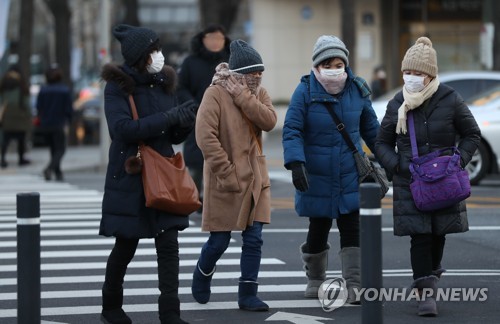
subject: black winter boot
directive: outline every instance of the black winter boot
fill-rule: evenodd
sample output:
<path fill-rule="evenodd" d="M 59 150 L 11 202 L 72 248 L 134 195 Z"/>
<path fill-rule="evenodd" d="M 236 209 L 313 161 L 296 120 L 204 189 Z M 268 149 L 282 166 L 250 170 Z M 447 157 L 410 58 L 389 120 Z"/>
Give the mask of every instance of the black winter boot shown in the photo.
<path fill-rule="evenodd" d="M 155 239 L 155 243 L 158 257 L 158 274 L 160 295 L 158 299 L 159 313 L 159 319 L 162 324 L 183 324 L 187 323 L 180 318 L 180 301 L 178 296 L 179 278 L 178 234 L 177 229 L 169 229 Z"/>
<path fill-rule="evenodd" d="M 180 302 L 178 297 L 174 296 L 170 296 L 160 295 L 158 300 L 159 310 L 159 316 L 161 324 L 187 324 L 188 322 L 183 321 L 180 317 Z"/>
<path fill-rule="evenodd" d="M 201 304 L 205 304 L 209 301 L 211 292 L 211 283 L 212 277 L 215 272 L 216 268 L 214 267 L 210 272 L 206 273 L 200 268 L 199 263 L 197 263 L 196 267 L 193 273 L 193 277 L 192 284 L 191 288 L 193 297 L 197 302 Z"/>
<path fill-rule="evenodd" d="M 243 310 L 254 311 L 269 311 L 269 306 L 258 297 L 257 298 L 258 282 L 252 282 L 246 281 L 248 282 L 239 282 L 238 301 L 239 308 Z"/>
<path fill-rule="evenodd" d="M 102 303 L 103 308 L 101 314 L 101 320 L 103 323 L 116 324 L 130 324 L 133 322 L 131 320 L 123 310 L 122 308 L 123 300 L 123 289 L 115 291 L 110 291 L 103 287 L 102 292 Z"/>

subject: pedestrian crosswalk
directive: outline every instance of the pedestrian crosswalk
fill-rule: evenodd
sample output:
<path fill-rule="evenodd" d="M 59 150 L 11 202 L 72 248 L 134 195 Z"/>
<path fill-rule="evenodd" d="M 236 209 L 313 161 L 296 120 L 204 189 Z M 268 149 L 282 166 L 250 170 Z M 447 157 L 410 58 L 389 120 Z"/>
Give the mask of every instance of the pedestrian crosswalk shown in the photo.
<path fill-rule="evenodd" d="M 101 215 L 102 192 L 98 190 L 88 190 L 66 183 L 44 181 L 41 177 L 30 175 L 1 175 L 0 183 L 0 324 L 16 323 L 18 302 L 17 297 L 17 236 L 16 193 L 40 192 L 41 300 L 42 323 L 96 323 L 101 310 L 101 290 L 107 258 L 115 240 L 99 236 L 98 232 Z M 271 253 L 264 253 L 259 278 L 259 294 L 272 310 L 268 316 L 274 316 L 284 309 L 317 309 L 317 314 L 323 314 L 319 300 L 302 298 L 305 287 L 305 277 L 298 253 L 298 247 L 308 228 L 282 222 L 282 227 L 270 226 L 264 230 L 268 238 L 274 238 L 275 246 L 265 241 L 265 252 L 280 245 Z M 238 309 L 237 294 L 241 245 L 240 235 L 234 233 L 229 247 L 217 265 L 212 284 L 212 296 L 209 303 L 201 305 L 195 302 L 191 295 L 192 272 L 196 264 L 202 245 L 209 235 L 200 231 L 200 215 L 194 215 L 190 221 L 190 227 L 179 234 L 180 259 L 179 292 L 183 314 L 198 314 L 203 311 L 229 311 Z M 126 312 L 149 316 L 153 320 L 140 323 L 157 323 L 158 299 L 157 266 L 154 242 L 151 238 L 140 241 L 136 254 L 127 271 L 124 288 L 124 308 Z M 481 276 L 500 277 L 500 270 L 482 269 L 448 269 L 446 275 L 464 277 Z M 401 278 L 400 283 L 405 286 L 411 279 L 412 273 L 410 269 L 385 269 L 383 277 Z M 275 197 L 273 201 L 273 208 L 293 209 L 293 204 L 284 197 Z M 482 230 L 499 230 L 490 226 L 471 226 L 471 231 Z M 327 278 L 340 277 L 340 271 L 327 271 Z M 391 226 L 382 228 L 382 232 L 392 232 Z"/>
<path fill-rule="evenodd" d="M 0 284 L 2 288 L 0 292 L 0 323 L 14 323 L 17 315 L 17 291 L 16 210 L 16 193 L 40 192 L 41 278 L 41 308 L 42 319 L 46 316 L 58 316 L 63 323 L 65 316 L 84 314 L 99 314 L 101 310 L 100 302 L 101 290 L 107 258 L 114 242 L 114 238 L 106 238 L 98 235 L 102 199 L 103 193 L 97 190 L 87 190 L 65 183 L 44 181 L 41 177 L 25 175 L 7 175 L 0 178 Z M 200 252 L 201 246 L 207 239 L 207 234 L 200 231 L 200 217 L 194 217 L 196 221 L 190 220 L 190 228 L 179 234 L 180 272 L 180 282 L 179 295 L 181 299 L 181 310 L 220 309 L 236 309 L 237 280 L 240 274 L 239 269 L 241 246 L 234 237 L 224 255 L 218 263 L 218 270 L 214 276 L 212 289 L 213 301 L 205 305 L 198 304 L 192 299 L 190 287 L 192 272 Z M 156 312 L 158 296 L 156 262 L 156 254 L 153 239 L 146 239 L 141 241 L 125 278 L 125 310 L 131 312 Z M 304 291 L 303 271 L 287 271 L 285 262 L 278 257 L 263 257 L 262 261 L 260 279 L 267 283 L 260 286 L 259 291 L 263 294 L 270 292 L 282 292 L 285 297 L 287 293 Z M 318 301 L 312 300 L 302 302 L 300 307 L 317 307 Z M 272 301 L 265 299 L 271 305 L 285 304 L 285 299 Z M 276 280 L 280 280 L 280 284 L 271 284 Z M 287 307 L 293 307 L 288 300 Z M 289 277 L 290 281 L 282 280 Z"/>

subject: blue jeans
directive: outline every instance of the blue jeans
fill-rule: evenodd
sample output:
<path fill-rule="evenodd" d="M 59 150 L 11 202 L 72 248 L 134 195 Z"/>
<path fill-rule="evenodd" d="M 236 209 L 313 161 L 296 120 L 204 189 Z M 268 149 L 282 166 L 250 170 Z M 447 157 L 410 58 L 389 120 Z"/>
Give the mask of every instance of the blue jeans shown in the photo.
<path fill-rule="evenodd" d="M 242 238 L 243 242 L 240 263 L 241 274 L 240 281 L 249 281 L 256 282 L 257 280 L 261 259 L 261 248 L 263 244 L 262 235 L 262 231 L 263 223 L 259 222 L 254 222 L 252 226 L 247 227 L 242 233 Z M 205 273 L 211 273 L 217 262 L 226 250 L 229 244 L 231 236 L 230 230 L 225 232 L 210 232 L 209 238 L 202 248 L 198 263 L 201 270 Z"/>

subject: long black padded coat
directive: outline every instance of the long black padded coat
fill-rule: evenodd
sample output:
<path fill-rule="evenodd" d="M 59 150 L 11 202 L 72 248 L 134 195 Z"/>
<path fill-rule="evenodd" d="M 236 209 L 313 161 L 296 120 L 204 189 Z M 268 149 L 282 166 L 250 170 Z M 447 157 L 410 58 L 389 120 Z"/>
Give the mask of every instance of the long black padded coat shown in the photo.
<path fill-rule="evenodd" d="M 175 71 L 170 67 L 165 66 L 161 72 L 156 74 L 140 74 L 126 65 L 121 66 L 110 64 L 103 66 L 102 77 L 107 83 L 104 90 L 105 112 L 111 143 L 109 151 L 109 160 L 106 175 L 99 235 L 127 238 L 150 238 L 156 236 L 166 229 L 175 228 L 182 230 L 188 227 L 188 217 L 170 214 L 154 209 L 145 207 L 145 202 L 141 174 L 131 175 L 126 173 L 124 165 L 127 158 L 136 155 L 139 141 L 143 141 L 164 156 L 172 156 L 174 152 L 172 145 L 182 142 L 192 129 L 192 127 L 181 129 L 177 128 L 167 129 L 166 117 L 163 113 L 177 105 L 177 100 L 175 95 L 176 77 Z M 138 110 L 139 120 L 133 120 L 128 98 L 129 93 L 133 95 Z"/>
<path fill-rule="evenodd" d="M 380 162 L 392 177 L 394 193 L 393 200 L 394 234 L 400 236 L 419 234 L 429 234 L 442 235 L 468 231 L 468 225 L 466 205 L 463 201 L 451 207 L 432 212 L 422 212 L 417 209 L 414 203 L 409 186 L 411 178 L 409 169 L 412 153 L 409 133 L 405 134 L 396 134 L 396 128 L 399 108 L 404 100 L 400 91 L 389 103 L 378 133 L 375 145 L 375 153 Z M 480 130 L 471 112 L 459 94 L 448 86 L 441 84 L 435 94 L 419 107 L 413 110 L 415 129 L 419 156 L 447 147 L 454 146 L 458 143 L 458 148 L 461 154 L 461 164 L 463 168 L 470 161 L 480 142 Z M 399 172 L 395 171 L 399 165 Z"/>

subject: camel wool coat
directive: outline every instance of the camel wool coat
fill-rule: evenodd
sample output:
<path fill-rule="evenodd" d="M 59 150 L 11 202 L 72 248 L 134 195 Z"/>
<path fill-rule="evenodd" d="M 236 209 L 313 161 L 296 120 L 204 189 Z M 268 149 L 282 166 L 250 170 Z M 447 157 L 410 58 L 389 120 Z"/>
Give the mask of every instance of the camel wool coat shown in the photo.
<path fill-rule="evenodd" d="M 205 92 L 197 115 L 195 133 L 197 143 L 204 155 L 204 192 L 202 220 L 202 231 L 222 231 L 243 230 L 255 221 L 270 223 L 270 181 L 265 160 L 251 131 L 250 123 L 258 140 L 262 144 L 262 131 L 269 131 L 273 129 L 277 121 L 277 116 L 268 93 L 263 87 L 259 88 L 257 95 L 252 95 L 250 90 L 246 89 L 233 99 L 229 93 L 220 85 L 211 85 Z"/>

